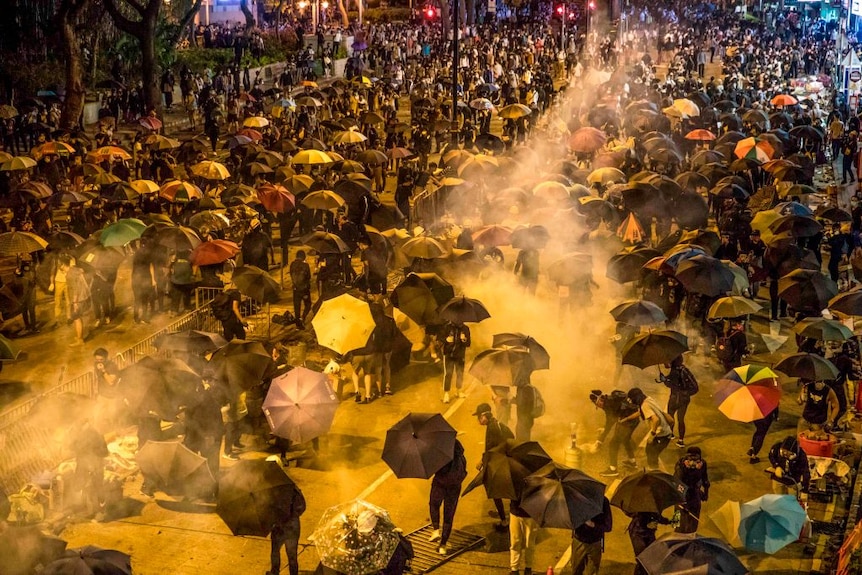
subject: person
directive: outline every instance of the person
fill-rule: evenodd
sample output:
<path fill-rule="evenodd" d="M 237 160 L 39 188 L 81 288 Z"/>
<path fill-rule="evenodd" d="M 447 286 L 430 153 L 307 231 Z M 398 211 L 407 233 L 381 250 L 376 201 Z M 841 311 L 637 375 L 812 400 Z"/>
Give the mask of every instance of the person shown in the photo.
<path fill-rule="evenodd" d="M 708 500 L 708 494 L 710 486 L 707 468 L 707 462 L 703 459 L 701 449 L 695 445 L 687 448 L 686 454 L 677 461 L 675 468 L 674 476 L 687 487 L 685 502 L 679 505 L 680 515 L 680 522 L 675 531 L 681 533 L 693 533 L 697 531 L 702 503 Z"/>
<path fill-rule="evenodd" d="M 656 531 L 659 524 L 668 525 L 671 521 L 658 513 L 652 512 L 634 512 L 629 514 L 631 519 L 627 527 L 627 531 L 635 556 L 636 557 L 656 540 Z M 648 575 L 640 563 L 636 561 L 635 575 Z"/>
<path fill-rule="evenodd" d="M 243 420 L 248 414 L 248 410 L 246 402 L 246 391 L 233 394 L 228 403 L 222 406 L 221 410 L 225 433 L 224 434 L 224 443 L 222 457 L 231 460 L 238 460 L 239 458 L 235 452 L 235 449 L 245 447 L 241 442 Z"/>
<path fill-rule="evenodd" d="M 309 265 L 306 260 L 306 254 L 304 250 L 298 250 L 294 258 L 289 267 L 289 272 L 292 284 L 294 314 L 296 325 L 299 329 L 303 329 L 305 320 L 310 311 L 312 306 L 311 293 L 311 270 Z"/>
<path fill-rule="evenodd" d="M 462 391 L 466 351 L 471 346 L 471 337 L 469 328 L 462 323 L 446 322 L 438 336 L 441 342 L 443 354 L 444 386 L 443 403 L 448 404 L 450 400 L 449 393 L 451 389 L 453 374 L 456 381 L 457 397 L 462 398 L 467 397 Z"/>
<path fill-rule="evenodd" d="M 517 256 L 513 271 L 515 275 L 519 277 L 519 282 L 528 294 L 535 294 L 538 285 L 539 267 L 539 253 L 537 249 L 530 248 L 520 250 Z"/>
<path fill-rule="evenodd" d="M 640 416 L 650 426 L 648 439 L 645 450 L 647 459 L 647 468 L 652 469 L 659 469 L 659 455 L 666 448 L 673 436 L 671 418 L 662 411 L 656 400 L 648 396 L 639 388 L 635 387 L 628 391 L 627 397 L 630 402 L 638 407 Z"/>
<path fill-rule="evenodd" d="M 205 370 L 201 377 L 201 381 L 197 387 L 195 395 L 195 402 L 183 410 L 185 422 L 185 434 L 183 442 L 188 449 L 206 458 L 209 467 L 214 477 L 218 477 L 219 465 L 219 451 L 224 430 L 221 409 L 222 402 L 213 386 L 214 376 L 211 371 Z"/>
<path fill-rule="evenodd" d="M 150 314 L 155 305 L 157 284 L 155 260 L 155 246 L 152 246 L 144 240 L 141 240 L 141 244 L 133 256 L 132 269 L 132 290 L 134 298 L 133 317 L 134 322 L 148 324 L 150 319 Z"/>
<path fill-rule="evenodd" d="M 523 558 L 524 565 L 524 575 L 531 575 L 535 549 L 535 537 L 540 527 L 537 521 L 521 508 L 518 501 L 512 500 L 510 504 L 509 532 L 510 540 L 510 575 L 520 575 L 520 565 Z"/>
<path fill-rule="evenodd" d="M 524 384 L 516 386 L 516 393 L 514 400 L 516 417 L 515 432 L 515 439 L 519 442 L 531 441 L 531 431 L 534 424 L 534 420 L 537 415 L 536 410 L 538 390 L 528 382 Z"/>
<path fill-rule="evenodd" d="M 485 453 L 509 439 L 514 439 L 514 435 L 510 429 L 505 425 L 497 420 L 493 415 L 491 406 L 487 403 L 481 403 L 477 407 L 473 414 L 478 420 L 479 424 L 485 427 L 485 444 L 484 442 Z M 493 501 L 499 517 L 501 521 L 499 526 L 505 528 L 509 526 L 502 499 L 496 498 Z M 477 466 L 477 470 L 481 472 L 484 467 L 484 456 L 482 461 Z"/>
<path fill-rule="evenodd" d="M 806 453 L 800 447 L 797 438 L 793 436 L 787 436 L 781 441 L 774 444 L 770 450 L 768 456 L 771 466 L 770 474 L 773 493 L 778 494 L 792 494 L 798 496 L 799 492 L 807 493 L 810 480 L 810 470 Z"/>
<path fill-rule="evenodd" d="M 447 542 L 450 536 L 460 495 L 461 485 L 467 474 L 465 457 L 463 445 L 456 438 L 453 451 L 453 459 L 433 475 L 429 503 L 430 517 L 433 530 L 429 538 L 430 542 L 438 542 L 438 553 L 444 556 L 448 554 Z M 440 513 L 441 503 L 443 508 L 442 525 Z"/>
<path fill-rule="evenodd" d="M 243 340 L 246 338 L 245 328 L 248 324 L 243 320 L 240 309 L 241 293 L 229 284 L 213 299 L 212 306 L 215 317 L 221 322 L 223 331 L 223 336 L 226 340 L 230 341 L 235 338 Z"/>
<path fill-rule="evenodd" d="M 617 467 L 619 449 L 622 444 L 628 458 L 622 462 L 633 469 L 637 464 L 634 455 L 634 445 L 632 439 L 632 435 L 639 422 L 639 412 L 636 406 L 628 401 L 626 392 L 616 389 L 607 395 L 600 390 L 592 390 L 589 397 L 596 407 L 603 410 L 605 414 L 605 425 L 597 442 L 600 446 L 613 431 L 608 448 L 609 467 L 599 474 L 604 477 L 615 477 L 619 475 Z"/>
<path fill-rule="evenodd" d="M 833 389 L 826 385 L 824 381 L 806 382 L 801 389 L 797 401 L 803 407 L 801 416 L 798 423 L 798 431 L 818 430 L 822 428 L 829 429 L 835 425 L 837 415 L 840 409 L 838 399 Z"/>
<path fill-rule="evenodd" d="M 412 543 L 404 536 L 398 527 L 393 530 L 397 534 L 399 541 L 392 556 L 384 569 L 380 571 L 379 575 L 402 575 L 406 572 L 410 572 L 410 565 L 415 555 Z"/>
<path fill-rule="evenodd" d="M 250 224 L 250 230 L 243 238 L 241 247 L 244 265 L 253 265 L 264 271 L 269 271 L 269 262 L 274 260 L 274 251 L 271 238 L 262 228 L 261 223 L 259 218 L 253 218 Z"/>
<path fill-rule="evenodd" d="M 78 430 L 74 433 L 71 448 L 76 460 L 75 475 L 77 490 L 81 492 L 86 512 L 90 514 L 101 514 L 101 509 L 104 508 L 103 490 L 104 468 L 104 458 L 108 456 L 108 449 L 103 435 L 92 426 L 90 418 L 84 418 Z"/>
<path fill-rule="evenodd" d="M 716 342 L 716 354 L 717 358 L 722 364 L 725 371 L 729 371 L 734 368 L 741 366 L 743 357 L 748 353 L 748 344 L 747 337 L 745 333 L 745 323 L 743 318 L 735 318 L 730 321 L 729 328 L 725 335 Z"/>
<path fill-rule="evenodd" d="M 284 547 L 288 563 L 288 570 L 290 575 L 299 575 L 298 552 L 298 545 L 301 531 L 300 516 L 306 511 L 306 501 L 300 487 L 294 486 L 290 497 L 285 497 L 276 503 L 276 519 L 272 526 L 271 535 L 271 568 L 265 575 L 279 575 L 281 568 L 281 548 Z"/>
<path fill-rule="evenodd" d="M 67 291 L 70 309 L 70 318 L 73 324 L 76 339 L 70 346 L 80 346 L 84 345 L 84 326 L 83 319 L 90 302 L 90 287 L 83 270 L 79 267 L 72 265 L 71 256 L 63 255 L 60 260 L 60 267 L 65 274 L 67 285 Z"/>
<path fill-rule="evenodd" d="M 683 362 L 683 356 L 679 355 L 669 364 L 664 364 L 671 369 L 667 375 L 661 374 L 659 378 L 662 383 L 671 390 L 667 406 L 667 413 L 676 420 L 678 436 L 676 445 L 681 448 L 685 447 L 684 439 L 686 431 L 685 417 L 692 396 L 698 392 L 699 388 L 696 378 Z"/>
<path fill-rule="evenodd" d="M 572 575 L 597 575 L 600 567 L 604 545 L 604 535 L 612 530 L 613 520 L 609 500 L 603 496 L 602 512 L 598 514 L 573 530 L 571 558 L 572 568 Z"/>
<path fill-rule="evenodd" d="M 857 134 L 855 131 L 851 131 L 842 139 L 842 184 L 847 184 L 847 176 L 850 175 L 850 183 L 855 182 L 854 171 L 857 158 L 858 147 Z"/>
<path fill-rule="evenodd" d="M 754 421 L 755 430 L 752 436 L 751 445 L 747 453 L 749 457 L 749 463 L 754 464 L 759 463 L 760 459 L 758 455 L 763 445 L 765 438 L 772 423 L 778 420 L 779 412 L 777 407 L 762 418 Z"/>
<path fill-rule="evenodd" d="M 25 332 L 34 333 L 39 333 L 38 323 L 36 309 L 36 276 L 31 255 L 26 253 L 21 259 L 15 271 L 15 276 L 20 285 L 21 289 L 22 319 L 24 323 Z"/>
<path fill-rule="evenodd" d="M 105 348 L 99 347 L 93 353 L 93 372 L 95 377 L 99 409 L 98 413 L 101 419 L 99 427 L 106 430 L 113 429 L 119 421 L 122 408 L 122 398 L 118 388 L 120 371 L 116 363 L 109 359 L 109 353 Z"/>
<path fill-rule="evenodd" d="M 62 324 L 64 316 L 71 318 L 70 302 L 67 291 L 67 279 L 66 272 L 62 266 L 62 262 L 72 260 L 67 255 L 61 254 L 57 261 L 57 265 L 52 276 L 49 284 L 48 291 L 54 293 L 54 324 L 58 326 Z"/>
<path fill-rule="evenodd" d="M 190 258 L 191 250 L 180 250 L 171 258 L 170 267 L 170 287 L 171 311 L 169 315 L 172 317 L 192 308 L 191 298 L 196 282 L 194 267 L 191 263 Z"/>

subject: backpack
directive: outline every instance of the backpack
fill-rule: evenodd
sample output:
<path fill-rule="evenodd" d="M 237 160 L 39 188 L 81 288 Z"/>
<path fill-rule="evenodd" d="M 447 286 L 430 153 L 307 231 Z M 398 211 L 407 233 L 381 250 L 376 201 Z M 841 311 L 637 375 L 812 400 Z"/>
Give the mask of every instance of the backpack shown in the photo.
<path fill-rule="evenodd" d="M 681 376 L 681 389 L 690 396 L 697 394 L 699 390 L 699 386 L 697 380 L 689 369 L 685 365 L 679 367 Z"/>
<path fill-rule="evenodd" d="M 722 363 L 728 362 L 732 360 L 733 356 L 732 346 L 731 345 L 729 336 L 723 336 L 718 338 L 715 345 L 716 355 L 717 359 Z"/>
<path fill-rule="evenodd" d="M 526 387 L 532 388 L 533 396 L 533 408 L 530 416 L 534 419 L 543 416 L 545 412 L 545 403 L 543 398 L 537 387 L 530 385 Z"/>
<path fill-rule="evenodd" d="M 227 292 L 223 291 L 216 294 L 210 304 L 210 308 L 214 317 L 220 321 L 225 321 L 230 319 L 233 314 L 232 303 L 231 298 Z"/>
<path fill-rule="evenodd" d="M 456 440 L 454 447 L 453 459 L 434 474 L 434 481 L 440 485 L 449 486 L 460 485 L 467 476 L 467 462 L 464 453 L 464 449 L 460 442 Z"/>

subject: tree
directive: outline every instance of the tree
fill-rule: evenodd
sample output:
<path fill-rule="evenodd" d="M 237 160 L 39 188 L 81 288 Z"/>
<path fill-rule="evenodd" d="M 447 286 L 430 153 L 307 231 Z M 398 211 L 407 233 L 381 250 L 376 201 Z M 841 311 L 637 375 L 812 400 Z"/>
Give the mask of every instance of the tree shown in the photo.
<path fill-rule="evenodd" d="M 344 0 L 337 0 L 337 7 L 341 16 L 342 24 L 345 29 L 349 28 L 350 25 L 348 13 L 345 4 Z"/>
<path fill-rule="evenodd" d="M 77 31 L 77 22 L 90 0 L 62 0 L 55 16 L 54 20 L 59 31 L 61 47 L 64 59 L 65 95 L 61 111 L 60 124 L 60 129 L 72 129 L 77 125 L 85 104 L 84 69 L 81 51 L 81 43 Z"/>
<path fill-rule="evenodd" d="M 248 6 L 248 0 L 241 0 L 240 4 L 240 8 L 245 18 L 246 24 L 246 29 L 248 30 L 254 27 L 255 23 L 254 16 Z"/>

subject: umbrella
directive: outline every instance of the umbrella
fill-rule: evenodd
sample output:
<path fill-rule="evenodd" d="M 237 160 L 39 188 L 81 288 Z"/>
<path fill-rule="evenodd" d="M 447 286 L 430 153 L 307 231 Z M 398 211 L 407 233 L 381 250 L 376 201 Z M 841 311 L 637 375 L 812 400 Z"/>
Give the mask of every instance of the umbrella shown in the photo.
<path fill-rule="evenodd" d="M 620 283 L 625 283 L 640 280 L 642 269 L 647 262 L 653 258 L 661 255 L 658 251 L 648 248 L 633 246 L 625 249 L 611 257 L 607 264 L 606 277 Z"/>
<path fill-rule="evenodd" d="M 626 183 L 626 177 L 624 173 L 617 168 L 609 167 L 595 169 L 588 175 L 587 180 L 588 183 L 607 185 L 614 183 Z"/>
<path fill-rule="evenodd" d="M 516 104 L 511 104 L 499 109 L 497 114 L 504 119 L 518 119 L 529 115 L 533 112 L 529 107 L 522 104 Z"/>
<path fill-rule="evenodd" d="M 125 150 L 117 146 L 103 146 L 87 154 L 87 160 L 95 163 L 99 163 L 103 161 L 115 159 L 116 160 L 131 160 L 132 158 L 130 154 Z"/>
<path fill-rule="evenodd" d="M 123 182 L 116 182 L 102 187 L 101 192 L 101 197 L 111 202 L 133 202 L 139 198 L 139 193 L 130 183 L 122 181 Z"/>
<path fill-rule="evenodd" d="M 239 390 L 246 390 L 258 385 L 273 368 L 273 360 L 261 342 L 235 339 L 220 348 L 211 356 L 210 363 L 214 369 L 217 380 Z"/>
<path fill-rule="evenodd" d="M 155 344 L 156 348 L 161 350 L 174 352 L 175 351 L 189 353 L 202 356 L 211 353 L 224 346 L 228 343 L 220 334 L 196 330 L 187 330 L 182 332 L 165 333 L 155 339 Z"/>
<path fill-rule="evenodd" d="M 93 239 L 86 240 L 76 248 L 74 254 L 78 265 L 88 271 L 113 273 L 125 258 L 125 254 L 118 247 L 105 247 Z"/>
<path fill-rule="evenodd" d="M 34 572 L 37 565 L 45 565 L 62 556 L 66 548 L 67 543 L 60 539 L 46 535 L 36 526 L 19 526 L 10 522 L 0 534 L 0 571 L 6 575 L 29 575 Z"/>
<path fill-rule="evenodd" d="M 733 287 L 734 277 L 731 271 L 719 260 L 706 255 L 696 255 L 682 261 L 676 268 L 675 278 L 685 287 L 687 291 L 712 296 L 720 295 L 730 291 Z"/>
<path fill-rule="evenodd" d="M 799 322 L 793 327 L 793 331 L 798 334 L 806 337 L 824 341 L 846 341 L 854 336 L 853 331 L 841 322 L 820 317 L 821 318 L 806 318 Z"/>
<path fill-rule="evenodd" d="M 485 307 L 479 300 L 466 297 L 467 296 L 458 296 L 448 301 L 437 310 L 442 319 L 453 323 L 460 324 L 473 322 L 478 323 L 490 317 L 490 314 Z"/>
<path fill-rule="evenodd" d="M 780 371 L 791 377 L 795 377 L 812 381 L 820 381 L 836 379 L 839 375 L 839 371 L 832 362 L 818 355 L 809 353 L 797 353 L 785 357 L 774 366 L 775 370 Z"/>
<path fill-rule="evenodd" d="M 375 324 L 368 303 L 348 294 L 343 294 L 334 298 L 324 301 L 312 320 L 318 343 L 342 355 L 350 351 L 364 347 L 367 343 Z"/>
<path fill-rule="evenodd" d="M 517 347 L 523 347 L 528 351 L 531 357 L 533 365 L 533 369 L 539 370 L 544 369 L 549 369 L 550 357 L 545 347 L 540 344 L 531 336 L 521 333 L 514 332 L 510 333 L 502 333 L 494 334 L 492 342 L 493 348 L 506 346 Z"/>
<path fill-rule="evenodd" d="M 503 245 L 510 245 L 512 230 L 508 227 L 496 224 L 492 224 L 483 227 L 472 233 L 472 238 L 474 243 L 480 245 L 490 247 L 497 247 Z"/>
<path fill-rule="evenodd" d="M 688 350 L 687 337 L 679 332 L 667 330 L 662 330 L 639 335 L 631 339 L 622 350 L 622 364 L 628 364 L 641 368 L 668 363 Z"/>
<path fill-rule="evenodd" d="M 818 270 L 797 269 L 779 279 L 779 285 L 778 294 L 780 298 L 785 300 L 789 305 L 798 310 L 813 310 L 819 312 L 828 306 L 830 299 L 838 294 L 838 285 Z"/>
<path fill-rule="evenodd" d="M 121 247 L 135 240 L 140 238 L 147 225 L 139 219 L 131 218 L 127 218 L 121 219 L 105 227 L 101 232 L 99 239 L 100 243 L 106 247 Z"/>
<path fill-rule="evenodd" d="M 434 259 L 444 257 L 447 253 L 446 247 L 440 242 L 432 237 L 424 236 L 418 236 L 407 241 L 401 246 L 401 250 L 404 255 L 408 257 L 416 257 L 426 259 Z"/>
<path fill-rule="evenodd" d="M 579 129 L 574 132 L 569 139 L 568 144 L 571 150 L 578 153 L 593 153 L 602 147 L 608 139 L 607 134 L 596 128 L 588 126 Z"/>
<path fill-rule="evenodd" d="M 318 165 L 332 163 L 333 161 L 332 157 L 323 151 L 312 149 L 302 150 L 296 153 L 291 160 L 291 163 L 298 165 Z"/>
<path fill-rule="evenodd" d="M 719 539 L 704 537 L 697 534 L 668 533 L 661 536 L 653 543 L 637 556 L 637 561 L 648 575 L 669 575 L 673 573 L 699 573 L 705 575 L 746 575 L 750 572 L 740 561 L 730 547 Z"/>
<path fill-rule="evenodd" d="M 269 122 L 266 118 L 258 116 L 254 116 L 246 118 L 243 122 L 243 127 L 256 128 L 262 128 L 268 126 Z"/>
<path fill-rule="evenodd" d="M 577 252 L 571 252 L 554 261 L 547 267 L 546 272 L 549 279 L 559 285 L 570 286 L 580 283 L 589 281 L 592 277 L 592 257 L 588 254 Z"/>
<path fill-rule="evenodd" d="M 652 302 L 641 300 L 634 300 L 619 304 L 612 309 L 610 313 L 616 321 L 634 326 L 643 326 L 657 324 L 667 321 L 667 317 L 662 309 Z"/>
<path fill-rule="evenodd" d="M 47 242 L 35 233 L 27 232 L 13 231 L 0 234 L 0 255 L 9 256 L 16 256 L 20 254 L 37 252 L 43 250 L 49 246 Z"/>
<path fill-rule="evenodd" d="M 709 518 L 728 543 L 734 547 L 741 547 L 742 543 L 739 537 L 740 508 L 741 504 L 739 501 L 731 500 L 727 500 L 724 504 L 709 516 Z"/>
<path fill-rule="evenodd" d="M 232 281 L 240 292 L 244 295 L 260 303 L 264 303 L 269 304 L 278 302 L 281 295 L 281 286 L 266 272 L 255 266 L 249 265 L 244 265 L 235 269 L 232 275 Z"/>
<path fill-rule="evenodd" d="M 335 133 L 332 138 L 333 143 L 338 144 L 358 144 L 366 141 L 368 138 L 354 128 L 353 128 Z"/>
<path fill-rule="evenodd" d="M 653 471 L 641 471 L 625 477 L 619 484 L 610 500 L 611 505 L 617 506 L 628 514 L 640 512 L 649 512 L 660 514 L 667 508 L 679 504 L 684 503 L 687 487 L 672 475 L 654 469 Z"/>
<path fill-rule="evenodd" d="M 540 526 L 573 530 L 602 512 L 603 508 L 605 485 L 580 471 L 551 462 L 525 478 L 519 506 L 531 516 Z"/>
<path fill-rule="evenodd" d="M 775 150 L 771 143 L 763 139 L 754 137 L 750 137 L 739 141 L 735 144 L 734 152 L 737 158 L 749 158 L 764 162 L 771 160 L 775 154 Z"/>
<path fill-rule="evenodd" d="M 263 411 L 274 435 L 288 439 L 292 443 L 302 444 L 327 433 L 331 427 L 339 402 L 338 398 L 332 388 L 326 375 L 303 367 L 296 367 L 273 380 L 262 406 Z"/>
<path fill-rule="evenodd" d="M 225 229 L 229 227 L 230 223 L 226 215 L 222 212 L 207 210 L 195 214 L 190 217 L 188 222 L 191 227 L 202 232 L 211 230 L 216 231 Z"/>
<path fill-rule="evenodd" d="M 161 488 L 170 493 L 176 492 L 191 495 L 202 494 L 212 490 L 215 481 L 207 463 L 207 459 L 191 451 L 179 441 L 156 441 L 148 440 L 140 449 L 136 455 L 135 459 L 145 478 L 152 480 Z"/>
<path fill-rule="evenodd" d="M 778 407 L 781 394 L 781 389 L 778 382 L 778 377 L 770 368 L 752 365 L 747 365 L 733 369 L 722 377 L 718 382 L 714 396 L 714 400 L 720 411 L 733 420 L 745 422 L 749 422 L 764 418 Z"/>
<path fill-rule="evenodd" d="M 750 315 L 758 312 L 763 306 L 747 298 L 736 296 L 729 296 L 717 299 L 710 307 L 708 313 L 708 319 L 716 319 L 733 318 Z"/>
<path fill-rule="evenodd" d="M 829 206 L 823 203 L 816 213 L 817 217 L 836 223 L 844 222 L 848 222 L 852 220 L 852 215 L 847 211 L 835 206 Z"/>
<path fill-rule="evenodd" d="M 37 162 L 33 159 L 27 156 L 16 156 L 0 164 L 0 171 L 19 171 L 31 169 L 37 166 Z"/>
<path fill-rule="evenodd" d="M 357 154 L 355 158 L 359 162 L 370 165 L 386 165 L 389 161 L 389 157 L 384 153 L 378 150 L 370 149 L 372 150 L 365 150 Z"/>
<path fill-rule="evenodd" d="M 201 243 L 190 254 L 190 261 L 197 266 L 219 264 L 224 262 L 238 254 L 240 250 L 239 246 L 233 241 L 217 239 Z"/>
<path fill-rule="evenodd" d="M 94 546 L 86 546 L 79 549 L 66 550 L 65 555 L 44 566 L 40 573 L 47 575 L 132 575 L 131 557 L 127 554 L 116 550 L 104 549 Z"/>
<path fill-rule="evenodd" d="M 344 206 L 345 202 L 343 198 L 331 190 L 319 190 L 308 193 L 301 201 L 301 204 L 309 209 L 326 210 L 334 210 Z"/>
<path fill-rule="evenodd" d="M 249 535 L 261 537 L 267 536 L 278 517 L 278 509 L 291 500 L 298 488 L 277 462 L 261 459 L 253 460 L 241 460 L 224 470 L 220 475 L 216 512 L 229 528 L 234 535 Z"/>
<path fill-rule="evenodd" d="M 769 227 L 773 234 L 778 234 L 789 231 L 795 237 L 809 237 L 817 235 L 823 231 L 823 226 L 811 217 L 796 215 L 784 215 L 771 223 Z"/>
<path fill-rule="evenodd" d="M 698 141 L 712 141 L 716 139 L 716 135 L 710 131 L 705 129 L 696 129 L 689 132 L 685 135 L 685 139 L 689 140 Z"/>
<path fill-rule="evenodd" d="M 535 369 L 531 354 L 525 347 L 508 347 L 485 349 L 474 357 L 469 370 L 471 375 L 486 384 L 504 386 L 521 386 L 529 384 L 531 372 Z"/>
<path fill-rule="evenodd" d="M 200 199 L 204 195 L 201 189 L 196 185 L 190 182 L 179 180 L 172 180 L 165 183 L 160 187 L 159 196 L 171 202 L 186 202 L 195 199 Z"/>
<path fill-rule="evenodd" d="M 457 431 L 438 413 L 410 413 L 387 430 L 382 457 L 398 478 L 415 478 L 428 479 L 452 460 Z"/>
<path fill-rule="evenodd" d="M 788 94 L 778 94 L 771 99 L 770 102 L 773 106 L 779 107 L 792 106 L 798 104 L 798 102 L 796 98 Z"/>
<path fill-rule="evenodd" d="M 361 500 L 354 500 L 330 508 L 324 513 L 310 538 L 314 543 L 322 564 L 340 573 L 355 575 L 376 573 L 385 568 L 392 557 L 400 541 L 400 537 L 388 513 L 383 509 Z"/>
<path fill-rule="evenodd" d="M 531 226 L 514 230 L 511 237 L 511 244 L 513 248 L 520 249 L 543 249 L 550 239 L 550 235 L 547 229 L 541 225 L 531 225 Z"/>
<path fill-rule="evenodd" d="M 538 471 L 543 467 L 552 463 L 552 459 L 538 443 L 534 441 L 519 443 L 512 439 L 508 439 L 485 452 L 482 459 L 482 469 L 464 490 L 462 496 L 467 494 L 479 485 L 483 485 L 488 498 L 498 498 L 514 500 L 520 500 L 525 483 L 526 477 Z"/>
<path fill-rule="evenodd" d="M 851 316 L 862 315 L 862 290 L 855 289 L 847 292 L 842 293 L 831 299 L 828 306 L 831 311 Z"/>
<path fill-rule="evenodd" d="M 195 231 L 190 228 L 179 226 L 169 226 L 157 228 L 151 227 L 148 230 L 152 229 L 155 243 L 177 252 L 191 251 L 201 243 L 201 240 Z"/>
<path fill-rule="evenodd" d="M 438 322 L 439 317 L 437 310 L 440 306 L 454 298 L 454 287 L 435 273 L 410 273 L 392 292 L 392 304 L 418 324 L 425 325 Z"/>
<path fill-rule="evenodd" d="M 302 238 L 302 243 L 307 246 L 322 254 L 335 254 L 346 253 L 351 250 L 344 241 L 338 236 L 330 232 L 316 231 L 307 235 Z"/>
<path fill-rule="evenodd" d="M 199 375 L 183 361 L 175 358 L 157 358 L 148 355 L 136 363 L 120 371 L 119 393 L 124 398 L 132 414 L 144 414 L 151 410 L 166 420 L 171 420 L 175 417 L 179 406 L 184 405 L 193 397 L 195 390 L 201 379 Z"/>
<path fill-rule="evenodd" d="M 798 540 L 803 526 L 807 518 L 806 512 L 794 495 L 784 495 L 766 494 L 756 499 L 742 504 L 740 510 L 739 536 L 744 547 L 751 550 L 773 554 L 788 545 Z"/>

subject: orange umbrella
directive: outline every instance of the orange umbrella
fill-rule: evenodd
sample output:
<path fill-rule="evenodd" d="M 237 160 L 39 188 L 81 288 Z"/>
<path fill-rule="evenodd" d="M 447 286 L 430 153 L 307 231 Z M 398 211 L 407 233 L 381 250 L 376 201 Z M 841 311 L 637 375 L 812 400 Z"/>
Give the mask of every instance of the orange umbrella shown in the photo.
<path fill-rule="evenodd" d="M 716 139 L 716 135 L 710 131 L 705 129 L 696 129 L 691 131 L 685 135 L 685 139 L 697 141 L 712 141 Z"/>
<path fill-rule="evenodd" d="M 257 189 L 257 195 L 262 205 L 272 212 L 281 213 L 292 211 L 295 207 L 295 198 L 284 186 L 269 184 L 264 184 Z"/>
<path fill-rule="evenodd" d="M 171 180 L 161 186 L 159 196 L 171 202 L 181 202 L 188 201 L 192 199 L 200 199 L 203 194 L 200 188 L 190 182 L 179 180 Z"/>
<path fill-rule="evenodd" d="M 571 150 L 575 152 L 584 153 L 591 153 L 596 151 L 602 147 L 607 140 L 607 135 L 602 131 L 593 127 L 584 127 L 575 131 L 570 138 L 568 143 Z"/>
<path fill-rule="evenodd" d="M 780 107 L 796 105 L 798 102 L 796 98 L 790 95 L 786 94 L 778 94 L 771 99 L 770 103 L 775 106 Z"/>
<path fill-rule="evenodd" d="M 192 252 L 189 259 L 194 265 L 207 265 L 223 263 L 240 252 L 239 246 L 234 242 L 227 240 L 223 240 L 217 239 L 199 244 Z"/>
<path fill-rule="evenodd" d="M 87 154 L 87 160 L 97 163 L 103 161 L 111 159 L 130 160 L 132 156 L 125 150 L 117 146 L 104 146 Z"/>
<path fill-rule="evenodd" d="M 736 145 L 734 151 L 737 158 L 748 158 L 757 160 L 761 162 L 766 162 L 772 159 L 775 153 L 774 147 L 767 141 L 760 138 L 750 137 L 739 141 Z"/>
<path fill-rule="evenodd" d="M 256 142 L 263 140 L 263 135 L 258 131 L 254 129 L 246 127 L 241 129 L 236 132 L 236 136 L 237 135 L 245 136 Z"/>
<path fill-rule="evenodd" d="M 630 213 L 628 217 L 621 223 L 617 231 L 617 234 L 623 241 L 627 241 L 636 244 L 641 242 L 647 238 L 643 228 L 633 213 Z"/>

